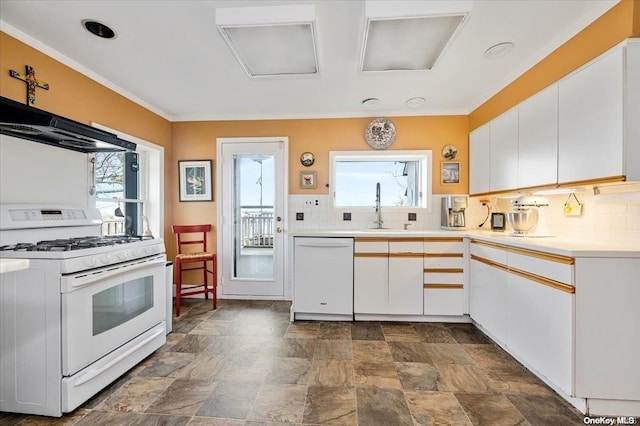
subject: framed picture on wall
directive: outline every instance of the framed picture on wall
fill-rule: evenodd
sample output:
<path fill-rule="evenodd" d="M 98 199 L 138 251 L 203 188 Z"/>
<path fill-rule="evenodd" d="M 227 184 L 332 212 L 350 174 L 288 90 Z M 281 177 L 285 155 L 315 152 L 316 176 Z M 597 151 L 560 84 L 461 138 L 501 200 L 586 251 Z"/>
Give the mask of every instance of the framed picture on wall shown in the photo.
<path fill-rule="evenodd" d="M 303 171 L 305 172 L 300 172 L 300 188 L 303 189 L 311 189 L 316 188 L 316 172 L 309 172 Z"/>
<path fill-rule="evenodd" d="M 458 184 L 460 181 L 460 162 L 442 162 L 441 175 L 441 180 L 442 184 Z"/>
<path fill-rule="evenodd" d="M 208 201 L 213 201 L 213 187 L 212 176 L 213 160 L 182 160 L 178 162 L 179 164 L 179 202 Z"/>

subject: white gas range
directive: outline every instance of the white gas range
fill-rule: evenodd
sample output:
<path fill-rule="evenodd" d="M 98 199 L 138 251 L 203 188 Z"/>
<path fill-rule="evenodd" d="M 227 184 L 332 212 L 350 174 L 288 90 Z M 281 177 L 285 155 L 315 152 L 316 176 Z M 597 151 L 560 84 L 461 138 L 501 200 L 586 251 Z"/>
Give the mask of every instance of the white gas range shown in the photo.
<path fill-rule="evenodd" d="M 30 267 L 25 270 L 0 275 L 0 411 L 57 416 L 73 410 L 165 343 L 166 292 L 165 279 L 166 254 L 162 239 L 122 236 L 100 237 L 102 222 L 99 211 L 94 208 L 62 206 L 0 205 L 0 259 L 29 259 Z"/>

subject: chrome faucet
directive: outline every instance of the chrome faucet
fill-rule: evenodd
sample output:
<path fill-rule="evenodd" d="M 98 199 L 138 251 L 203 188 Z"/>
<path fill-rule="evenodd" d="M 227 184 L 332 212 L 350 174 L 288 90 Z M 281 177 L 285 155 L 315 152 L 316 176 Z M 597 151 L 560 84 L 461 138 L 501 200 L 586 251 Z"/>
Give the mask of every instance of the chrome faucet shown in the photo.
<path fill-rule="evenodd" d="M 379 181 L 376 185 L 376 194 L 375 211 L 377 215 L 377 220 L 373 222 L 376 224 L 376 229 L 382 229 L 383 221 L 381 217 L 381 201 L 380 188 L 380 184 Z"/>

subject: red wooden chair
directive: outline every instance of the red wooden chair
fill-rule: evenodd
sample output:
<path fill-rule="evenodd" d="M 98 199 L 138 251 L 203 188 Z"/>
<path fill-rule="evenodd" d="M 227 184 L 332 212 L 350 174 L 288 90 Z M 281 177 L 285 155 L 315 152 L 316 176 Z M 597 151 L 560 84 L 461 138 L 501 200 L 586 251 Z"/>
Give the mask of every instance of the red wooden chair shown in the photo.
<path fill-rule="evenodd" d="M 217 281 L 217 269 L 216 254 L 207 252 L 207 233 L 211 231 L 212 226 L 209 223 L 204 225 L 172 225 L 172 231 L 176 235 L 177 249 L 177 253 L 174 264 L 174 281 L 176 285 L 175 308 L 176 316 L 180 316 L 181 298 L 184 296 L 198 294 L 204 294 L 207 300 L 210 292 L 212 294 L 213 304 L 213 309 L 216 309 L 216 303 L 217 295 L 216 291 Z M 185 286 L 185 290 L 182 289 L 182 273 L 191 270 L 203 270 L 203 284 Z M 213 279 L 210 287 L 208 281 L 209 274 L 211 274 Z M 208 262 L 211 262 L 211 269 L 208 268 Z"/>

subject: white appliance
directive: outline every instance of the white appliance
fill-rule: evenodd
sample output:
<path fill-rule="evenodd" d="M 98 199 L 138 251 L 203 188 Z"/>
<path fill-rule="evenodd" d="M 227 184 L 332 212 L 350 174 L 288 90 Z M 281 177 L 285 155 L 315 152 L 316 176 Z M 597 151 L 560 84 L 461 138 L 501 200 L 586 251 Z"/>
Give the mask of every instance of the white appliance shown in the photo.
<path fill-rule="evenodd" d="M 548 198 L 539 196 L 524 195 L 515 199 L 512 203 L 514 211 L 533 211 L 537 213 L 537 220 L 534 228 L 530 231 L 523 233 L 515 232 L 510 234 L 511 236 L 540 237 L 551 237 L 554 235 L 548 230 L 544 209 L 549 206 Z"/>
<path fill-rule="evenodd" d="M 347 321 L 353 321 L 353 238 L 326 238 L 296 237 L 294 247 L 294 299 L 292 307 L 294 314 L 294 319 L 313 319 Z"/>
<path fill-rule="evenodd" d="M 102 221 L 98 209 L 83 207 L 19 205 L 0 205 L 0 258 L 21 258 L 30 260 L 29 269 L 0 276 L 0 411 L 56 416 L 73 410 L 138 363 L 165 343 L 166 289 L 166 256 L 163 240 L 123 236 L 100 237 Z"/>

